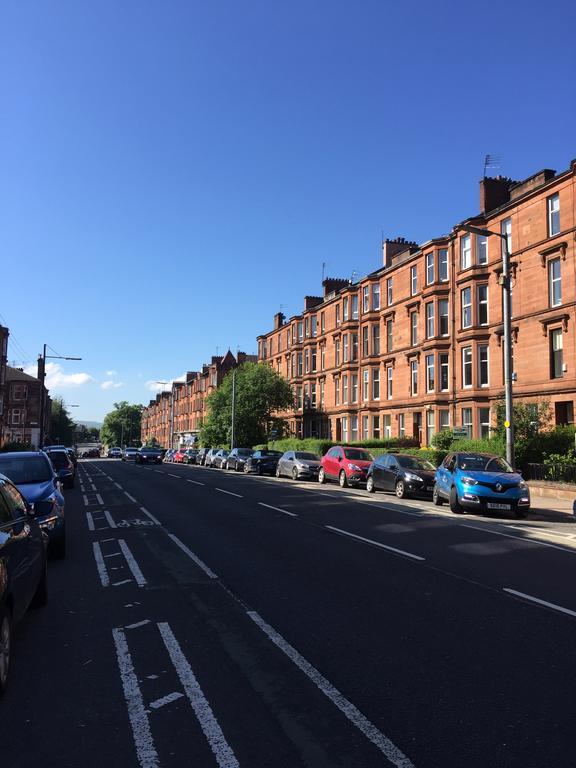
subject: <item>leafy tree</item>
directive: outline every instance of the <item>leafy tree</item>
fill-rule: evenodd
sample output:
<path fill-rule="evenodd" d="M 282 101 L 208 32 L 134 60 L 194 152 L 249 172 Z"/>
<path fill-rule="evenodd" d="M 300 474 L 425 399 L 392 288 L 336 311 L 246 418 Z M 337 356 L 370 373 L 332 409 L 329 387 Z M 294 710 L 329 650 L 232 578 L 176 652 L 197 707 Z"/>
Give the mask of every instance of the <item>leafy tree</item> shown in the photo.
<path fill-rule="evenodd" d="M 136 445 L 140 445 L 141 423 L 142 405 L 130 404 L 126 401 L 122 401 L 118 403 L 114 403 L 114 410 L 108 413 L 104 419 L 103 425 L 100 431 L 100 438 L 103 443 L 109 446 Z"/>
<path fill-rule="evenodd" d="M 69 446 L 73 444 L 75 434 L 76 426 L 69 413 L 61 397 L 55 397 L 52 402 L 51 413 L 49 425 L 49 434 L 44 436 L 44 444 L 48 445 L 56 443 Z"/>
<path fill-rule="evenodd" d="M 236 396 L 234 440 L 236 446 L 252 446 L 267 441 L 273 431 L 277 437 L 281 437 L 285 431 L 285 421 L 273 414 L 291 407 L 294 400 L 292 391 L 287 381 L 270 367 L 257 363 L 247 362 L 235 369 L 235 388 Z M 207 399 L 208 415 L 201 431 L 201 444 L 206 445 L 230 445 L 231 437 L 232 403 L 232 382 L 233 372 L 229 372 L 219 387 L 210 394 Z"/>
<path fill-rule="evenodd" d="M 516 465 L 522 467 L 529 461 L 534 461 L 541 452 L 539 445 L 542 435 L 549 432 L 551 425 L 551 410 L 549 400 L 524 401 L 516 400 L 513 404 L 513 418 Z M 505 404 L 502 400 L 496 403 L 496 428 L 493 435 L 503 442 L 505 441 Z"/>

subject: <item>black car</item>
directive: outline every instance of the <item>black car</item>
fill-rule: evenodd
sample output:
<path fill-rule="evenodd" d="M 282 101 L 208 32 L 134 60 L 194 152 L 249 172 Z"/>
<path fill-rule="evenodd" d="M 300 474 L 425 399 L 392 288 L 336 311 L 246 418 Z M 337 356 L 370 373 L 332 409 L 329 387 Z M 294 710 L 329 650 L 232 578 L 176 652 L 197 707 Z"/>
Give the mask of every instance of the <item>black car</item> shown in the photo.
<path fill-rule="evenodd" d="M 200 448 L 198 451 L 196 458 L 196 464 L 200 466 L 204 466 L 207 453 L 208 453 L 208 449 L 206 448 Z"/>
<path fill-rule="evenodd" d="M 244 448 L 233 448 L 227 458 L 225 464 L 225 468 L 237 471 L 243 471 L 246 460 L 252 456 L 254 452 L 252 449 Z"/>
<path fill-rule="evenodd" d="M 18 490 L 4 475 L 0 475 L 0 573 L 2 577 L 0 581 L 0 697 L 7 685 L 11 655 L 14 625 L 22 618 L 29 606 L 41 606 L 47 603 L 47 565 L 46 538 L 35 519 L 30 507 Z"/>
<path fill-rule="evenodd" d="M 244 465 L 244 473 L 250 473 L 254 472 L 260 475 L 265 474 L 275 475 L 278 462 L 283 453 L 278 451 L 263 449 L 254 452 L 252 456 L 248 457 Z"/>
<path fill-rule="evenodd" d="M 198 449 L 193 449 L 189 448 L 191 449 L 186 449 L 183 459 L 183 463 L 190 464 L 195 464 L 198 453 Z"/>
<path fill-rule="evenodd" d="M 135 454 L 135 462 L 138 463 L 145 464 L 152 463 L 161 464 L 163 459 L 163 452 L 161 449 L 152 447 L 143 447 Z"/>
<path fill-rule="evenodd" d="M 436 469 L 432 463 L 420 457 L 408 455 L 387 453 L 377 457 L 368 470 L 367 481 L 367 490 L 372 493 L 376 490 L 394 491 L 398 498 L 404 498 L 411 495 L 423 495 L 431 497 L 433 489 Z"/>

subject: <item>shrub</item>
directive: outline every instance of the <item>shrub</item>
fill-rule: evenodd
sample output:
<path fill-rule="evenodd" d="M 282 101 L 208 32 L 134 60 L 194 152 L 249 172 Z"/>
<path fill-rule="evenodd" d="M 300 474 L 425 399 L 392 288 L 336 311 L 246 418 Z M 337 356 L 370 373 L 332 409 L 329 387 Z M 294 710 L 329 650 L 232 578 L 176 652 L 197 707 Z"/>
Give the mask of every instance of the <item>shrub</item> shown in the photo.
<path fill-rule="evenodd" d="M 14 442 L 9 442 L 4 444 L 0 450 L 0 452 L 28 451 L 35 450 L 32 445 L 28 443 Z"/>

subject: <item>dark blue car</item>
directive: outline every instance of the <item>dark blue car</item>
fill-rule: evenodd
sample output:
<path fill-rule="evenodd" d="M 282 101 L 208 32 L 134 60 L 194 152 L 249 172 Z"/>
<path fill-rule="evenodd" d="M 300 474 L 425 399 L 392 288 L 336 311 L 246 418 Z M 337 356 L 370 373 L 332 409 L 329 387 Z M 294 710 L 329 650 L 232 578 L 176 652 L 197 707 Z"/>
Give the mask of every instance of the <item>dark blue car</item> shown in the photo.
<path fill-rule="evenodd" d="M 467 510 L 483 513 L 496 511 L 511 512 L 518 518 L 525 518 L 530 508 L 530 493 L 527 485 L 519 473 L 516 473 L 502 457 L 487 454 L 468 452 L 449 453 L 436 472 L 433 494 L 434 505 L 440 506 L 447 500 L 453 513 L 461 513 Z"/>
<path fill-rule="evenodd" d="M 36 520 L 40 526 L 48 535 L 50 543 L 50 554 L 59 558 L 64 558 L 66 550 L 65 514 L 65 503 L 59 479 L 47 455 L 41 451 L 35 452 L 20 452 L 0 453 L 0 473 L 8 477 L 18 488 L 28 503 L 33 506 Z"/>

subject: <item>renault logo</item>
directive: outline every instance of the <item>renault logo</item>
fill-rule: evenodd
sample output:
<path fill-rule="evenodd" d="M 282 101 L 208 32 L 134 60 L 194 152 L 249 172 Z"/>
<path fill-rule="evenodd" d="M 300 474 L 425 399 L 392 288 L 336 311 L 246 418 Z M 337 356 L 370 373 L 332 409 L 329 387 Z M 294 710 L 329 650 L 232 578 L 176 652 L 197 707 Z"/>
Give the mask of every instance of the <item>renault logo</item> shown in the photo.
<path fill-rule="evenodd" d="M 495 490 L 498 492 L 501 492 L 502 490 L 502 485 L 499 483 L 498 482 L 495 486 Z"/>

